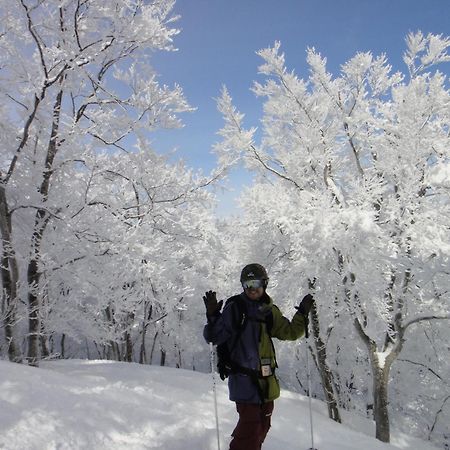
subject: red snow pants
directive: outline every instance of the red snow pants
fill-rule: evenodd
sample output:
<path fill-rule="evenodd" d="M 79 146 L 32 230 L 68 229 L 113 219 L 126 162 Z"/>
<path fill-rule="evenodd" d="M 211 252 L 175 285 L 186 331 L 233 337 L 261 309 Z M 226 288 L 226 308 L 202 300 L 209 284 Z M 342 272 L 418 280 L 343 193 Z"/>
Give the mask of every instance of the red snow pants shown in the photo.
<path fill-rule="evenodd" d="M 274 406 L 274 401 L 261 404 L 256 404 L 236 403 L 236 408 L 239 415 L 239 420 L 232 434 L 233 439 L 230 444 L 229 450 L 260 450 L 262 445 L 271 425 L 271 417 Z"/>

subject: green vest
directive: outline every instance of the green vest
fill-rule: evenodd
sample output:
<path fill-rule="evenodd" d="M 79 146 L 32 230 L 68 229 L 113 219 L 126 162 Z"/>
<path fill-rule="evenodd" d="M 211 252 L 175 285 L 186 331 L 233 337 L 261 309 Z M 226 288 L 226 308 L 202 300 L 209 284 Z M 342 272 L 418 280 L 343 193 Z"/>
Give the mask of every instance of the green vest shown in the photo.
<path fill-rule="evenodd" d="M 275 374 L 275 370 L 277 366 L 275 351 L 271 337 L 281 340 L 288 340 L 293 341 L 298 339 L 304 334 L 305 328 L 305 319 L 303 315 L 299 313 L 295 314 L 291 321 L 283 316 L 281 312 L 277 306 L 273 304 L 272 299 L 270 299 L 270 303 L 264 306 L 264 309 L 271 309 L 273 320 L 273 325 L 269 336 L 266 323 L 261 323 L 261 336 L 259 346 L 259 352 L 260 360 L 265 360 L 270 361 L 271 371 L 272 375 L 259 379 L 260 386 L 263 393 L 265 402 L 276 400 L 280 395 L 280 386 Z"/>

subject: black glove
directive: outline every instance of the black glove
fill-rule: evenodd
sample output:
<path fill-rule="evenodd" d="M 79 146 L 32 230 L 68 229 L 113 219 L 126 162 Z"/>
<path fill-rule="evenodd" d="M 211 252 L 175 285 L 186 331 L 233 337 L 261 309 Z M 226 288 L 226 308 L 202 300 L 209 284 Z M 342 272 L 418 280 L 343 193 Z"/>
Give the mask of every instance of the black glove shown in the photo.
<path fill-rule="evenodd" d="M 314 302 L 314 298 L 311 294 L 307 294 L 302 300 L 299 306 L 295 308 L 298 310 L 299 314 L 300 313 L 306 317 L 308 316 Z"/>
<path fill-rule="evenodd" d="M 223 299 L 217 303 L 216 292 L 211 291 L 207 291 L 203 297 L 203 299 L 206 309 L 206 313 L 207 317 L 211 317 L 219 313 L 221 309 L 223 303 Z"/>

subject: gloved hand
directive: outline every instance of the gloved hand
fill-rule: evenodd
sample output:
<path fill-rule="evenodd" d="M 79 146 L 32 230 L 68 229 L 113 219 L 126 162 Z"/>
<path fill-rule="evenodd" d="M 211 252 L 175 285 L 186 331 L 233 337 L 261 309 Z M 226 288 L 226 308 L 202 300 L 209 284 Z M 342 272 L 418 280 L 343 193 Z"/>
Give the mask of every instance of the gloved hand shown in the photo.
<path fill-rule="evenodd" d="M 307 294 L 302 300 L 300 304 L 297 308 L 298 312 L 307 317 L 314 303 L 314 299 L 312 295 L 311 294 Z"/>
<path fill-rule="evenodd" d="M 211 291 L 207 291 L 203 297 L 203 299 L 206 309 L 206 313 L 207 317 L 211 317 L 219 313 L 221 309 L 223 303 L 223 299 L 217 303 L 216 292 Z"/>

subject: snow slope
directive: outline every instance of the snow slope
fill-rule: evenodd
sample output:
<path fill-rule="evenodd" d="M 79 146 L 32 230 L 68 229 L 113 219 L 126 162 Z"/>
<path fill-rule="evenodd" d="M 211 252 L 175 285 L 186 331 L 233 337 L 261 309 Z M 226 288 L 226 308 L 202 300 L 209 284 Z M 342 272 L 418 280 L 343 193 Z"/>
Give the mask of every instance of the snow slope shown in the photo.
<path fill-rule="evenodd" d="M 0 449 L 13 450 L 126 449 L 213 450 L 217 447 L 211 375 L 184 370 L 105 361 L 64 360 L 43 363 L 39 369 L 0 360 Z M 320 450 L 385 450 L 398 448 L 416 450 L 436 450 L 427 443 L 397 433 L 393 438 L 394 446 L 384 444 L 362 433 L 328 420 L 325 404 L 313 400 L 315 446 Z M 272 428 L 264 445 L 264 450 L 306 450 L 311 446 L 309 422 L 308 399 L 300 395 L 285 391 L 276 402 Z M 226 384 L 219 381 L 218 394 L 222 450 L 228 449 L 229 437 L 237 418 L 234 406 L 228 399 Z M 352 416 L 345 416 L 354 428 L 371 430 L 371 422 Z"/>

